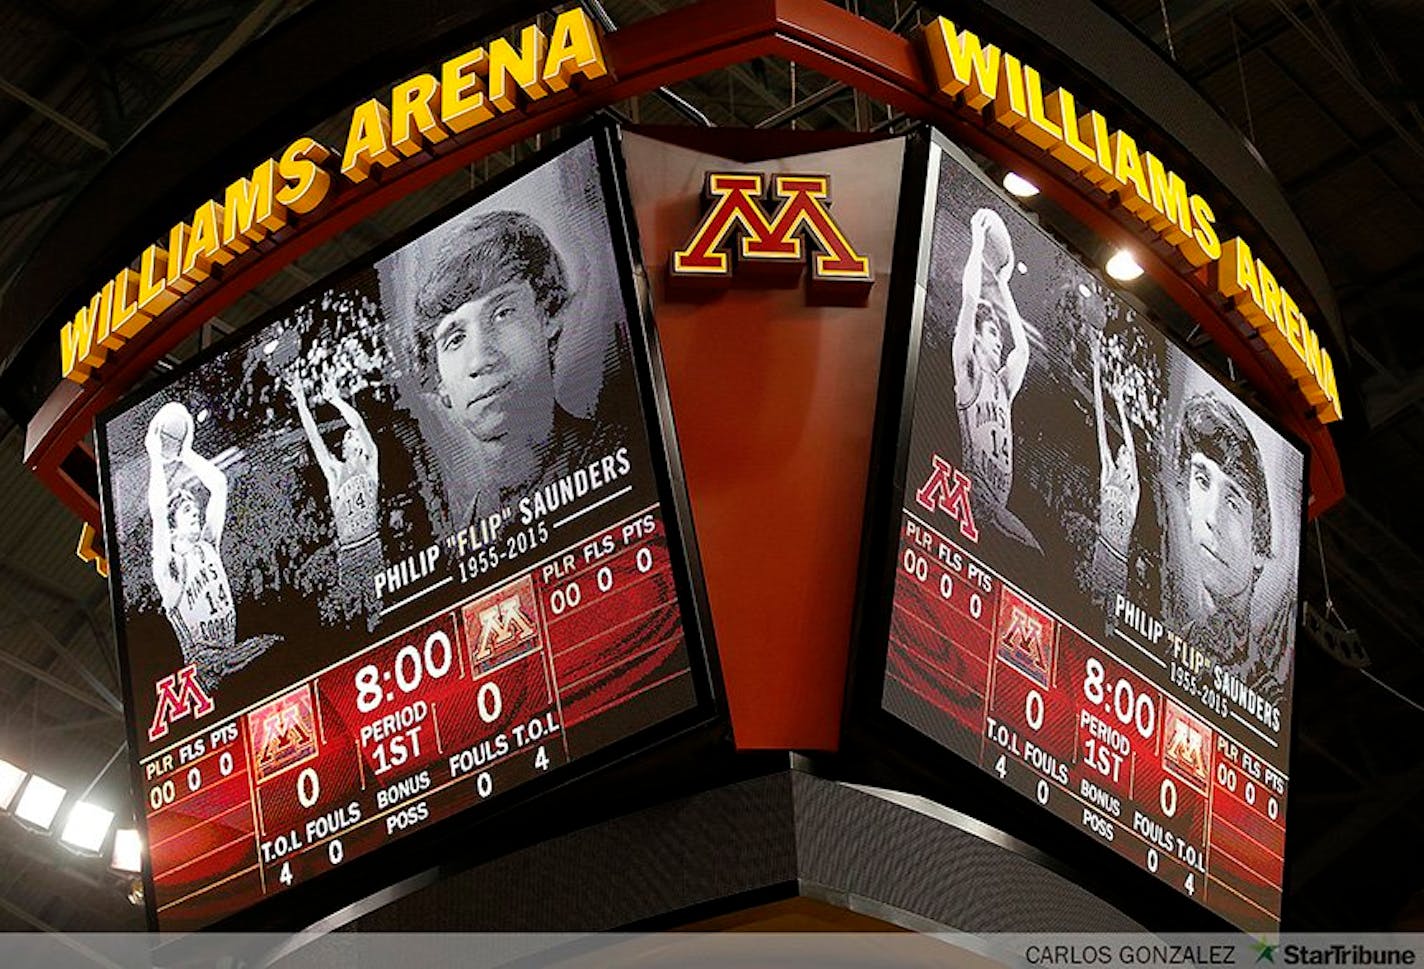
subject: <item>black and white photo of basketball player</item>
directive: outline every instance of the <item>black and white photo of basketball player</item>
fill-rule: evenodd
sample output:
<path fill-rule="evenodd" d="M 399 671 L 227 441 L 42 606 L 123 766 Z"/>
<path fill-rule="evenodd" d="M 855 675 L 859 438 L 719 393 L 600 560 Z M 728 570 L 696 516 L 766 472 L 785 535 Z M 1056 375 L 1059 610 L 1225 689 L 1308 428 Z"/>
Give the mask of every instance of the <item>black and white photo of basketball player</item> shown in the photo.
<path fill-rule="evenodd" d="M 413 418 L 394 405 L 394 392 L 381 380 L 386 355 L 372 273 L 320 291 L 252 334 L 238 348 L 214 357 L 105 428 L 113 485 L 108 498 L 117 538 L 126 622 L 131 633 L 154 642 L 160 622 L 179 630 L 180 649 L 144 650 L 140 678 L 162 677 L 197 655 L 201 683 L 209 688 L 221 680 L 224 701 L 235 702 L 271 675 L 272 668 L 315 659 L 335 629 L 346 627 L 363 637 L 376 629 L 382 613 L 375 579 L 388 569 L 387 556 L 407 555 L 434 540 L 424 509 L 439 489 Z M 169 582 L 206 575 L 201 606 L 191 593 L 176 610 Z M 166 472 L 161 482 L 152 475 L 150 424 L 157 425 Z M 155 568 L 131 558 L 139 547 L 154 550 Z M 151 513 L 159 499 L 171 507 L 167 519 Z M 302 642 L 300 652 L 276 647 L 281 642 Z M 215 613 L 199 620 L 199 608 Z"/>
<path fill-rule="evenodd" d="M 326 483 L 337 541 L 337 586 L 343 609 L 348 616 L 361 612 L 372 624 L 380 604 L 371 578 L 384 567 L 379 527 L 378 462 L 377 446 L 361 414 L 343 399 L 331 372 L 324 374 L 322 398 L 336 410 L 346 425 L 338 455 L 327 446 L 310 410 L 300 375 L 294 371 L 285 378 L 303 430 Z"/>
<path fill-rule="evenodd" d="M 540 495 L 540 507 L 567 508 L 569 494 L 556 491 L 626 444 L 626 421 L 606 408 L 611 384 L 631 375 L 616 267 L 594 153 L 578 149 L 491 196 L 379 264 L 383 310 L 390 323 L 393 345 L 401 355 L 401 395 L 418 419 L 442 473 L 445 526 L 453 531 L 503 518 L 497 533 L 519 516 L 519 502 Z"/>
<path fill-rule="evenodd" d="M 193 419 L 186 406 L 176 401 L 162 406 L 149 423 L 144 442 L 149 466 L 147 497 L 152 539 L 152 574 L 164 613 L 177 638 L 184 665 L 195 665 L 200 686 L 210 694 L 224 675 L 242 667 L 271 644 L 265 637 L 237 643 L 235 602 L 220 550 L 228 511 L 229 488 L 226 475 L 213 462 L 193 451 Z"/>
<path fill-rule="evenodd" d="M 923 321 L 910 466 L 925 474 L 935 453 L 972 479 L 971 504 L 978 536 L 971 551 L 1008 579 L 1030 589 L 1052 609 L 1094 635 L 1111 633 L 1119 595 L 1154 608 L 1160 597 L 1160 510 L 1152 482 L 1158 470 L 1166 341 L 1147 320 L 989 183 L 945 150 L 933 186 L 933 218 L 920 283 L 924 288 Z"/>
<path fill-rule="evenodd" d="M 1201 651 L 1233 681 L 1219 684 L 1230 699 L 1239 699 L 1238 683 L 1273 705 L 1283 700 L 1289 675 L 1297 538 L 1291 528 L 1299 514 L 1299 455 L 1281 447 L 1263 450 L 1264 433 L 1251 427 L 1261 421 L 1220 389 L 1187 378 L 1176 406 L 1175 429 L 1171 442 L 1174 471 L 1166 497 L 1174 526 L 1168 541 L 1173 586 L 1165 591 L 1163 607 L 1190 646 Z M 1294 491 L 1293 496 L 1272 495 L 1271 480 L 1281 480 L 1280 492 Z"/>
<path fill-rule="evenodd" d="M 625 284 L 595 144 L 589 139 L 491 193 L 371 264 L 318 286 L 103 421 L 106 506 L 127 639 L 141 696 L 188 660 L 169 630 L 195 628 L 226 649 L 220 705 L 255 702 L 281 682 L 324 668 L 419 610 L 437 608 L 432 589 L 456 596 L 522 568 L 572 533 L 644 508 L 655 487 L 645 439 L 630 431 L 644 420 L 634 371 Z M 189 416 L 172 424 L 175 442 L 189 426 L 190 448 L 176 448 L 157 500 L 181 516 L 157 520 L 149 510 L 150 462 L 144 442 L 150 421 L 171 404 Z M 212 617 L 173 611 L 168 577 L 212 575 Z M 489 526 L 472 542 L 467 529 L 477 517 L 509 511 L 496 560 L 465 571 L 472 544 L 491 541 Z M 227 495 L 223 506 L 175 455 L 188 453 L 220 470 Z M 191 477 L 192 501 L 172 499 L 173 490 Z M 191 519 L 214 524 L 188 539 Z M 174 564 L 155 571 L 154 554 Z M 601 520 L 581 515 L 596 506 Z"/>
<path fill-rule="evenodd" d="M 1093 389 L 1099 459 L 1099 494 L 1098 525 L 1091 566 L 1094 584 L 1094 599 L 1111 611 L 1117 595 L 1127 591 L 1129 579 L 1128 569 L 1141 494 L 1136 448 L 1126 402 L 1128 390 L 1124 382 L 1117 380 L 1105 389 L 1115 405 L 1121 442 L 1115 453 L 1109 445 L 1108 421 L 1103 402 L 1102 330 L 1097 328 L 1092 347 Z"/>
<path fill-rule="evenodd" d="M 1016 266 L 1013 243 L 1001 216 L 990 208 L 980 208 L 971 216 L 971 248 L 963 270 L 960 308 L 952 345 L 955 374 L 955 390 L 964 456 L 973 483 L 972 498 L 978 525 L 995 527 L 1019 543 L 1041 552 L 1041 546 L 1027 526 L 1008 507 L 1014 480 L 1014 445 L 1013 408 L 1029 364 L 1029 346 L 1023 322 L 1009 285 Z"/>

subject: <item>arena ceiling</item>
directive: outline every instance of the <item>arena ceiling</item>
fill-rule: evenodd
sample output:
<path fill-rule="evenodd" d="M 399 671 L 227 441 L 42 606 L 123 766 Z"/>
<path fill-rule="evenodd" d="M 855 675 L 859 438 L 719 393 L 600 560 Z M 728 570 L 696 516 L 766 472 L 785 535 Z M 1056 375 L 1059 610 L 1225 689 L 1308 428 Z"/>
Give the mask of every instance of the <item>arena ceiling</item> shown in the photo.
<path fill-rule="evenodd" d="M 1350 495 L 1308 530 L 1302 589 L 1313 609 L 1357 634 L 1361 655 L 1333 654 L 1308 634 L 1300 638 L 1286 905 L 1298 929 L 1424 927 L 1424 874 L 1414 861 L 1424 852 L 1424 752 L 1411 743 L 1424 727 L 1424 561 L 1419 550 L 1424 525 L 1424 343 L 1414 334 L 1414 312 L 1424 312 L 1424 64 L 1424 18 L 1408 0 L 1103 0 L 1102 6 L 1146 38 L 1246 139 L 1273 173 L 1319 251 L 1339 301 L 1348 336 L 1353 413 L 1337 432 Z M 213 68 L 321 0 L 6 0 L 0 4 L 0 299 L 55 217 L 145 124 Z M 0 492 L 6 500 L 0 536 L 0 753 L 112 805 L 129 804 L 113 637 L 105 584 L 73 554 L 77 523 L 22 466 L 23 428 L 0 414 Z M 641 123 L 886 130 L 903 123 L 884 106 L 787 61 L 759 60 L 696 78 L 615 108 L 620 117 Z M 0 824 L 0 930 L 36 928 L 70 931 L 138 928 L 143 918 L 101 863 L 68 856 L 57 844 Z M 221 333 L 231 332 L 532 150 L 524 144 L 404 200 L 294 264 L 236 303 L 173 355 L 170 365 Z M 937 7 L 898 0 L 845 0 L 860 15 L 909 33 Z M 607 0 L 603 13 L 623 26 L 679 4 L 662 0 Z M 318 128 L 312 134 L 338 144 L 345 132 Z"/>

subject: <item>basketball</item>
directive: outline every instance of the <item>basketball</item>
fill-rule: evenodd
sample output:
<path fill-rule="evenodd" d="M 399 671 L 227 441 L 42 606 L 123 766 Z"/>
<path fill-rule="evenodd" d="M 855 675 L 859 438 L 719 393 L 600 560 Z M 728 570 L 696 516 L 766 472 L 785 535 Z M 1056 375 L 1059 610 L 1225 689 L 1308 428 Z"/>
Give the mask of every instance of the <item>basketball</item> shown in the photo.
<path fill-rule="evenodd" d="M 984 259 L 990 270 L 996 273 L 1012 263 L 1014 254 L 1011 238 L 1001 216 L 995 211 L 988 209 L 980 209 L 984 216 L 985 230 L 985 238 Z"/>
<path fill-rule="evenodd" d="M 1107 306 L 1102 296 L 1095 293 L 1087 284 L 1079 283 L 1077 287 L 1079 312 L 1081 317 L 1090 328 L 1101 334 L 1106 328 L 1108 320 Z"/>
<path fill-rule="evenodd" d="M 180 402 L 170 402 L 162 407 L 154 417 L 153 424 L 157 427 L 162 444 L 162 456 L 167 461 L 175 460 L 185 447 L 190 446 L 193 438 L 194 426 L 193 420 L 187 408 Z"/>

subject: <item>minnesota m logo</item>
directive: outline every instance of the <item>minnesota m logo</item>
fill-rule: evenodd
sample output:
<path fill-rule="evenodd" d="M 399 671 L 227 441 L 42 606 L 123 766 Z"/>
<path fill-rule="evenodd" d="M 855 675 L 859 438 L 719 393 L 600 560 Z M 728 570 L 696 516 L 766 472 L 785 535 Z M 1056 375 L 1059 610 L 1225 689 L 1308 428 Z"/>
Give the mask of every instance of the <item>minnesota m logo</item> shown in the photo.
<path fill-rule="evenodd" d="M 488 658 L 497 650 L 502 650 L 514 643 L 536 635 L 536 629 L 521 607 L 520 596 L 516 594 L 498 601 L 478 613 L 480 632 L 474 660 L 478 662 Z"/>
<path fill-rule="evenodd" d="M 942 510 L 958 523 L 962 535 L 971 542 L 977 542 L 979 533 L 974 520 L 970 499 L 972 480 L 937 454 L 932 454 L 931 459 L 933 468 L 927 481 L 915 494 L 917 502 L 929 511 Z"/>
<path fill-rule="evenodd" d="M 215 704 L 198 683 L 195 665 L 191 664 L 182 668 L 175 674 L 170 674 L 158 680 L 155 686 L 158 702 L 153 721 L 148 732 L 149 742 L 155 742 L 168 734 L 171 721 L 191 715 L 195 720 L 211 712 Z"/>
<path fill-rule="evenodd" d="M 684 247 L 674 251 L 668 267 L 672 282 L 683 284 L 699 281 L 727 284 L 734 271 L 729 237 L 738 236 L 735 256 L 739 266 L 796 281 L 807 261 L 806 243 L 811 244 L 808 296 L 816 302 L 863 306 L 873 282 L 870 261 L 855 249 L 829 212 L 829 176 L 776 174 L 766 177 L 758 172 L 708 173 L 704 195 L 709 209 Z"/>

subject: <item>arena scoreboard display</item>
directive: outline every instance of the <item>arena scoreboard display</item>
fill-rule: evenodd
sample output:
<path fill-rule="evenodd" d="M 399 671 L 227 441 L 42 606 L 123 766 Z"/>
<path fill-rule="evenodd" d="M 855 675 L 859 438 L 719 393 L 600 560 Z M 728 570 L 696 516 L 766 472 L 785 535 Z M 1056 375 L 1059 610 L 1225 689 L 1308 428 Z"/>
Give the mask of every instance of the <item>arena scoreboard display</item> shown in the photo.
<path fill-rule="evenodd" d="M 269 926 L 351 901 L 341 873 L 361 864 L 405 871 L 386 846 L 464 812 L 516 801 L 628 752 L 714 719 L 709 633 L 650 321 L 635 288 L 635 249 L 614 134 L 599 128 L 532 162 L 336 281 L 321 283 L 253 326 L 204 352 L 102 417 L 97 436 L 135 783 L 147 848 L 146 895 L 152 926 L 166 932 L 235 925 L 264 904 Z"/>
<path fill-rule="evenodd" d="M 900 252 L 907 263 L 892 297 L 866 536 L 852 702 L 865 716 L 925 751 L 948 749 L 1236 926 L 1258 932 L 1279 929 L 1289 776 L 1290 712 L 1304 472 L 1304 453 L 1100 281 L 936 135 L 919 142 L 923 179 L 908 177 Z"/>

